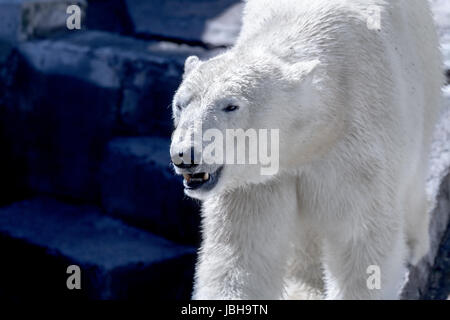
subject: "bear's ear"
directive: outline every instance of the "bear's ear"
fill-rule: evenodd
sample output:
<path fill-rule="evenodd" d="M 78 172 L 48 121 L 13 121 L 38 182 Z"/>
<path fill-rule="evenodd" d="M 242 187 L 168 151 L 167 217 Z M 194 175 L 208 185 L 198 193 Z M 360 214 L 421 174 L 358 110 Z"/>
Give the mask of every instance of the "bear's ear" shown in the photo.
<path fill-rule="evenodd" d="M 184 66 L 184 76 L 186 76 L 188 74 L 198 66 L 201 64 L 201 60 L 196 56 L 189 56 L 186 60 Z"/>
<path fill-rule="evenodd" d="M 316 68 L 319 66 L 320 62 L 319 60 L 313 60 L 307 61 L 300 62 L 290 65 L 284 67 L 283 74 L 285 80 L 290 84 L 295 86 L 299 84 L 304 83 L 304 81 L 308 79 L 312 81 Z"/>

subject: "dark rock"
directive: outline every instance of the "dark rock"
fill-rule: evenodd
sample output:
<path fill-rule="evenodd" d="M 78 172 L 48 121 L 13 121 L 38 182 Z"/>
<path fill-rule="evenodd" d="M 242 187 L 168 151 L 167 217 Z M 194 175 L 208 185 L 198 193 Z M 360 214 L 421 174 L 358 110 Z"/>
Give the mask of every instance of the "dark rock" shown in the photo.
<path fill-rule="evenodd" d="M 443 238 L 433 267 L 430 272 L 428 282 L 428 287 L 423 296 L 422 297 L 423 299 L 438 300 L 447 300 L 450 296 L 450 224 Z M 450 200 L 450 178 L 448 179 L 449 183 L 448 187 L 449 195 Z M 450 204 L 449 202 L 448 207 L 450 213 Z"/>
<path fill-rule="evenodd" d="M 112 68 L 107 61 L 89 55 L 80 48 L 69 48 L 44 41 L 33 43 L 26 43 L 20 46 L 17 54 L 14 58 L 16 66 L 14 74 L 5 99 L 5 116 L 2 120 L 4 135 L 14 142 L 11 146 L 11 154 L 25 164 L 23 174 L 27 179 L 26 184 L 33 190 L 43 193 L 51 193 L 92 200 L 99 199 L 99 189 L 98 173 L 104 146 L 112 134 L 115 124 L 121 96 L 119 81 Z"/>
<path fill-rule="evenodd" d="M 132 29 L 131 20 L 128 14 L 124 0 L 88 0 L 88 6 L 86 16 L 85 26 L 87 30 L 99 30 L 123 34 L 132 34 Z"/>
<path fill-rule="evenodd" d="M 0 121 L 6 138 L 14 142 L 7 152 L 23 166 L 20 170 L 26 179 L 25 183 L 33 191 L 95 201 L 100 199 L 99 170 L 105 145 L 113 135 L 141 135 L 146 134 L 169 136 L 172 129 L 171 111 L 168 106 L 181 77 L 183 62 L 188 55 L 197 54 L 204 57 L 213 54 L 202 49 L 156 42 L 142 41 L 101 32 L 79 32 L 60 38 L 22 43 L 1 70 L 3 93 L 0 97 L 3 107 L 3 117 Z"/>
<path fill-rule="evenodd" d="M 447 88 L 444 92 L 446 104 L 440 118 L 440 121 L 436 127 L 430 158 L 430 166 L 429 175 L 427 181 L 427 190 L 432 206 L 430 213 L 431 217 L 430 228 L 430 238 L 431 242 L 429 252 L 418 265 L 409 269 L 408 280 L 405 285 L 402 295 L 403 299 L 408 299 L 435 298 L 439 296 L 434 290 L 436 283 L 445 272 L 436 272 L 440 264 L 445 263 L 445 251 L 447 247 L 444 235 L 450 228 L 450 163 L 450 92 Z M 450 286 L 446 289 L 442 288 L 443 291 L 447 290 L 447 297 L 450 293 Z"/>
<path fill-rule="evenodd" d="M 170 142 L 166 139 L 140 137 L 138 138 L 116 138 L 108 146 L 108 153 L 103 168 L 102 191 L 102 200 L 103 206 L 107 212 L 133 224 L 148 228 L 154 233 L 179 242 L 194 244 L 198 243 L 199 233 L 200 209 L 196 203 L 184 196 L 182 182 L 182 178 L 175 176 L 170 166 L 169 146 Z"/>
<path fill-rule="evenodd" d="M 7 114 L 5 104 L 5 99 L 8 91 L 8 87 L 12 80 L 10 75 L 14 73 L 14 63 L 9 59 L 13 53 L 13 48 L 9 43 L 0 41 L 0 151 L 0 178 L 0 205 L 6 204 L 13 199 L 16 199 L 17 194 L 23 194 L 26 192 L 20 187 L 24 185 L 23 169 L 25 165 L 21 165 L 19 160 L 15 158 L 12 152 L 14 141 L 7 133 L 3 124 Z M 6 65 L 7 61 L 11 62 L 9 66 Z"/>
<path fill-rule="evenodd" d="M 448 235 L 450 231 L 450 175 L 446 175 L 448 176 L 443 180 L 438 198 L 436 207 L 432 214 L 432 219 L 430 227 L 431 247 L 430 251 L 416 267 L 410 267 L 409 274 L 409 279 L 403 291 L 403 299 L 447 299 L 450 293 L 449 272 L 450 263 L 449 254 L 449 244 Z"/>
<path fill-rule="evenodd" d="M 243 2 L 236 0 L 218 0 L 214 1 L 204 0 L 156 0 L 152 1 L 140 0 L 125 0 L 133 26 L 133 32 L 138 35 L 145 36 L 154 36 L 164 38 L 168 38 L 179 41 L 194 43 L 201 43 L 213 46 L 229 46 L 234 43 L 240 31 L 241 15 L 243 7 Z"/>
<path fill-rule="evenodd" d="M 219 53 L 220 50 L 207 51 L 200 48 L 166 42 L 153 42 L 144 47 L 142 56 L 131 57 L 123 63 L 123 97 L 120 112 L 120 118 L 123 131 L 130 135 L 156 135 L 169 137 L 173 129 L 171 107 L 172 98 L 181 81 L 185 59 L 191 55 L 196 55 L 203 59 L 209 58 Z"/>
<path fill-rule="evenodd" d="M 122 222 L 100 214 L 96 208 L 87 206 L 71 206 L 48 198 L 35 198 L 0 209 L 0 246 L 2 253 L 2 262 L 0 266 L 2 277 L 2 299 L 14 300 L 31 299 L 59 299 L 64 298 L 97 299 L 134 299 L 148 301 L 152 299 L 189 299 L 191 290 L 195 255 L 195 248 L 177 245 L 164 239 L 123 224 Z M 66 286 L 67 267 L 73 263 L 81 268 L 81 290 L 68 290 Z"/>

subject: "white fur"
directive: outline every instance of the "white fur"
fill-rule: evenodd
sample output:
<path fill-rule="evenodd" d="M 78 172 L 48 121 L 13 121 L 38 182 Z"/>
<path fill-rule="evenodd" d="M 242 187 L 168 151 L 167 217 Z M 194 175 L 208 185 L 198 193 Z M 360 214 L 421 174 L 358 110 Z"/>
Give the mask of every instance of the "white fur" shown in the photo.
<path fill-rule="evenodd" d="M 204 129 L 217 128 L 223 131 L 227 128 L 280 128 L 280 173 L 274 176 L 261 176 L 257 166 L 241 165 L 225 165 L 218 185 L 209 192 L 187 191 L 188 195 L 203 200 L 203 243 L 200 250 L 193 298 L 198 299 L 272 299 L 285 298 L 370 299 L 394 299 L 398 296 L 407 262 L 416 263 L 428 250 L 428 218 L 424 183 L 427 169 L 429 144 L 437 114 L 443 80 L 438 42 L 427 0 L 249 0 L 246 5 L 242 31 L 236 45 L 223 54 L 204 63 L 192 57 L 188 60 L 184 80 L 174 99 L 174 116 L 176 127 L 171 153 L 190 147 L 185 138 L 193 133 L 192 122 L 201 118 Z M 366 268 L 377 264 L 381 269 L 381 290 L 368 290 Z M 367 17 L 371 4 L 381 7 L 381 31 L 367 28 Z M 241 108 L 233 113 L 222 113 L 223 106 L 230 103 L 238 104 Z M 213 172 L 218 166 L 200 165 L 195 172 Z M 175 105 L 183 105 L 181 112 Z"/>

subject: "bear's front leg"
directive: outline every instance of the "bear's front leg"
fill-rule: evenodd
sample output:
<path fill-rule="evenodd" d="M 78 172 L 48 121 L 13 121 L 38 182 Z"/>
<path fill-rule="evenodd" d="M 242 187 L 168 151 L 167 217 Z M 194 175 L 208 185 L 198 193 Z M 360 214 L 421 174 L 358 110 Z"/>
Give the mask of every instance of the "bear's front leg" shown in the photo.
<path fill-rule="evenodd" d="M 287 178 L 279 181 L 263 185 L 253 186 L 213 197 L 204 202 L 202 216 L 203 243 L 199 252 L 199 259 L 197 264 L 193 299 L 278 299 L 282 297 L 283 289 L 283 280 L 291 236 L 297 207 L 294 178 Z"/>
<path fill-rule="evenodd" d="M 359 212 L 348 211 L 328 224 L 324 237 L 323 251 L 324 257 L 324 269 L 326 288 L 326 298 L 331 300 L 378 299 L 398 299 L 406 271 L 405 264 L 405 241 L 401 214 L 392 206 L 387 205 L 368 196 L 358 207 L 353 201 L 354 208 L 360 208 Z M 341 208 L 350 206 L 341 204 Z"/>

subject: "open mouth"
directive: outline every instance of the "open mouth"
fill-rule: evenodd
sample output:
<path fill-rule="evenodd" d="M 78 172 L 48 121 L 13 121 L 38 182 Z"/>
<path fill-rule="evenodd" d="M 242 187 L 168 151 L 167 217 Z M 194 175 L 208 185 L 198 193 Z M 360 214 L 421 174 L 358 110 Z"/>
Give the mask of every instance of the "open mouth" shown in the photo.
<path fill-rule="evenodd" d="M 184 179 L 183 182 L 184 187 L 189 190 L 197 190 L 201 188 L 205 190 L 210 190 L 217 184 L 222 168 L 221 167 L 213 173 L 203 172 L 192 174 L 186 174 L 188 173 L 183 174 Z"/>

